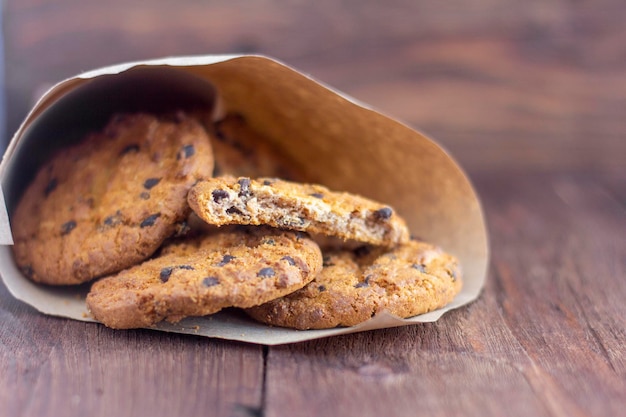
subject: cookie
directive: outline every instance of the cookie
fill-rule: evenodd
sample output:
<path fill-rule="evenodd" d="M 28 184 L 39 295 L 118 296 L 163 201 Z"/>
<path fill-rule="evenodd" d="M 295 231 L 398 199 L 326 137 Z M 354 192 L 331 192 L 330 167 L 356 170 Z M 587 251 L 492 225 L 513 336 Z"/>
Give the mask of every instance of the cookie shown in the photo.
<path fill-rule="evenodd" d="M 94 283 L 87 297 L 88 307 L 97 320 L 112 328 L 133 328 L 150 326 L 163 320 L 174 322 L 188 316 L 202 316 L 214 313 L 226 307 L 251 307 L 290 293 L 302 287 L 316 276 L 322 267 L 322 256 L 318 246 L 304 234 L 267 228 L 240 228 L 234 231 L 207 235 L 190 240 L 185 240 L 165 246 L 159 255 L 139 265 L 123 271 L 116 275 L 104 278 Z"/>
<path fill-rule="evenodd" d="M 267 324 L 298 329 L 321 329 L 342 326 L 352 326 L 365 321 L 377 314 L 385 311 L 402 318 L 410 317 L 440 308 L 451 302 L 462 286 L 460 270 L 456 259 L 435 246 L 413 240 L 390 250 L 372 249 L 363 247 L 355 251 L 342 250 L 324 254 L 324 269 L 315 279 L 301 289 L 289 295 L 245 311 L 253 318 Z"/>
<path fill-rule="evenodd" d="M 338 237 L 345 240 L 354 240 L 377 245 L 392 246 L 409 240 L 409 232 L 405 222 L 391 207 L 353 194 L 331 191 L 322 185 L 304 184 L 269 178 L 252 179 L 245 177 L 223 176 L 199 182 L 189 191 L 188 200 L 194 212 L 207 223 L 217 225 L 235 224 L 264 225 Z"/>
<path fill-rule="evenodd" d="M 294 166 L 293 162 L 284 156 L 276 147 L 272 146 L 270 140 L 253 130 L 242 115 L 235 113 L 230 113 L 212 125 L 214 133 L 212 144 L 216 162 L 213 176 L 224 175 L 255 177 L 276 177 L 291 180 L 303 180 L 302 176 Z"/>
<path fill-rule="evenodd" d="M 180 113 L 169 118 L 160 118 L 146 114 L 122 114 L 114 116 L 102 131 L 88 135 L 83 141 L 58 153 L 39 170 L 33 181 L 25 191 L 12 216 L 15 258 L 24 275 L 38 282 L 59 285 L 82 283 L 102 275 L 116 272 L 143 260 L 152 254 L 166 238 L 175 233 L 190 211 L 185 198 L 189 189 L 196 181 L 212 176 L 213 159 L 209 138 L 200 123 Z"/>

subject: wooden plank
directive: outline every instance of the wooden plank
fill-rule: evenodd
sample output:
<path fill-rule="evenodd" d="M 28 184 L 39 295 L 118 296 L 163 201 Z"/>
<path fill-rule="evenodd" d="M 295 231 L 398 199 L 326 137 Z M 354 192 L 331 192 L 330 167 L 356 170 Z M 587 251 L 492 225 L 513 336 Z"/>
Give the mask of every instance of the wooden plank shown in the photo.
<path fill-rule="evenodd" d="M 0 285 L 0 409 L 0 416 L 207 416 L 248 416 L 257 414 L 262 404 L 263 364 L 263 347 L 152 331 L 114 331 L 93 323 L 83 323 L 44 316 L 11 297 L 4 286 Z"/>
<path fill-rule="evenodd" d="M 487 204 L 491 204 L 494 221 L 503 226 L 508 224 L 506 232 L 494 229 L 494 239 L 500 239 L 494 257 L 495 281 L 498 286 L 499 300 L 508 326 L 541 373 L 546 397 L 555 404 L 571 406 L 564 415 L 602 415 L 619 414 L 626 399 L 626 375 L 624 341 L 626 337 L 626 309 L 623 303 L 626 290 L 620 279 L 626 275 L 626 242 L 623 237 L 626 221 L 624 209 L 604 190 L 603 179 L 580 176 L 535 177 L 518 184 L 502 184 L 520 195 L 514 200 L 497 202 L 493 197 Z"/>
<path fill-rule="evenodd" d="M 8 143 L 8 139 L 6 121 L 6 97 L 5 74 L 5 59 L 4 46 L 5 42 L 4 39 L 4 20 L 3 9 L 0 5 L 0 152 L 3 153 Z"/>
<path fill-rule="evenodd" d="M 584 416 L 617 415 L 626 407 L 626 308 L 623 302 L 626 292 L 622 277 L 626 276 L 625 210 L 605 189 L 603 179 L 584 176 L 499 176 L 477 178 L 478 190 L 484 197 L 493 243 L 493 262 L 487 285 L 480 299 L 468 307 L 448 314 L 436 323 L 368 333 L 293 346 L 271 348 L 267 359 L 266 416 L 358 415 L 431 416 L 471 415 L 492 416 Z"/>
<path fill-rule="evenodd" d="M 9 131 L 14 131 L 43 87 L 79 72 L 116 62 L 172 55 L 236 52 L 257 52 L 274 56 L 437 138 L 472 172 L 497 169 L 588 170 L 619 172 L 626 149 L 626 126 L 622 116 L 626 91 L 626 64 L 623 47 L 626 42 L 626 11 L 621 0 L 600 0 L 593 2 L 500 1 L 494 2 L 475 0 L 450 7 L 446 3 L 395 2 L 393 7 L 382 7 L 380 1 L 360 1 L 358 6 L 330 0 L 285 3 L 277 1 L 254 2 L 240 7 L 227 0 L 174 2 L 157 0 L 147 9 L 138 2 L 115 0 L 100 3 L 59 0 L 52 5 L 36 0 L 8 0 L 6 22 Z"/>
<path fill-rule="evenodd" d="M 623 173 L 626 130 L 622 115 L 626 86 L 624 53 L 626 9 L 621 0 L 586 2 L 489 2 L 476 0 L 452 7 L 445 3 L 399 2 L 383 9 L 375 0 L 350 3 L 323 0 L 308 3 L 267 1 L 242 5 L 224 0 L 205 2 L 156 0 L 150 9 L 120 0 L 100 2 L 9 0 L 4 3 L 7 68 L 8 130 L 11 134 L 46 84 L 97 66 L 158 56 L 223 52 L 259 52 L 274 56 L 438 138 L 474 177 L 484 201 L 493 243 L 493 262 L 485 292 L 475 304 L 449 314 L 436 323 L 354 335 L 267 350 L 265 369 L 263 347 L 145 331 L 116 332 L 94 325 L 42 316 L 12 298 L 0 284 L 0 416 L 53 415 L 232 415 L 236 416 L 377 415 L 585 416 L 619 415 L 626 405 L 625 244 L 626 178 Z M 523 173 L 539 169 L 553 174 L 531 175 Z"/>

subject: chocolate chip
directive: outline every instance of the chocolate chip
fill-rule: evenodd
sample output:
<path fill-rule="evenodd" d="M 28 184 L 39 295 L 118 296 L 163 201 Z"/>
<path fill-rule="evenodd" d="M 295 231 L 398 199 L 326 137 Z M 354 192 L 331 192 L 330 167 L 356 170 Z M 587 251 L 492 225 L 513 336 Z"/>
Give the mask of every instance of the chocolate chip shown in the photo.
<path fill-rule="evenodd" d="M 146 179 L 143 185 L 143 187 L 149 190 L 153 188 L 155 186 L 160 182 L 161 178 L 149 178 L 147 179 Z"/>
<path fill-rule="evenodd" d="M 146 227 L 153 226 L 156 222 L 156 221 L 161 215 L 161 213 L 156 213 L 149 216 L 143 220 L 140 224 L 140 228 L 144 228 Z"/>
<path fill-rule="evenodd" d="M 72 220 L 65 223 L 61 226 L 61 236 L 69 234 L 77 225 L 75 221 L 73 220 Z"/>
<path fill-rule="evenodd" d="M 161 269 L 160 274 L 159 276 L 162 282 L 164 283 L 168 281 L 172 273 L 174 268 L 172 267 L 166 267 Z"/>
<path fill-rule="evenodd" d="M 368 287 L 371 276 L 367 276 L 364 281 L 360 282 L 355 285 L 355 288 L 359 288 Z"/>
<path fill-rule="evenodd" d="M 322 292 L 326 291 L 326 286 L 324 285 L 319 285 L 318 288 L 319 291 Z"/>
<path fill-rule="evenodd" d="M 415 263 L 411 265 L 412 267 L 420 272 L 424 273 L 426 272 L 425 265 L 419 264 L 415 264 Z"/>
<path fill-rule="evenodd" d="M 324 195 L 321 193 L 310 193 L 312 194 L 308 194 L 311 196 L 319 199 L 323 199 Z"/>
<path fill-rule="evenodd" d="M 268 238 L 263 241 L 263 244 L 267 244 L 273 246 L 275 245 L 275 240 L 271 238 Z"/>
<path fill-rule="evenodd" d="M 269 267 L 264 267 L 266 268 L 262 268 L 257 274 L 258 277 L 265 278 L 273 277 L 276 274 L 273 268 Z"/>
<path fill-rule="evenodd" d="M 226 210 L 227 215 L 228 214 L 232 214 L 243 215 L 244 213 L 236 207 L 232 206 Z"/>
<path fill-rule="evenodd" d="M 108 227 L 114 226 L 122 222 L 121 213 L 119 210 L 113 215 L 108 216 L 104 219 L 103 224 Z"/>
<path fill-rule="evenodd" d="M 58 180 L 56 178 L 52 178 L 45 187 L 44 192 L 45 197 L 47 197 L 50 193 L 56 189 L 58 184 Z"/>
<path fill-rule="evenodd" d="M 219 278 L 215 277 L 207 277 L 203 279 L 202 284 L 202 285 L 206 287 L 211 287 L 220 284 Z"/>
<path fill-rule="evenodd" d="M 189 270 L 194 270 L 195 268 L 190 265 L 179 265 L 175 267 L 178 269 Z"/>
<path fill-rule="evenodd" d="M 168 281 L 172 273 L 175 269 L 190 270 L 195 270 L 195 268 L 190 265 L 176 265 L 178 266 L 170 267 L 166 267 L 161 269 L 160 273 L 160 277 L 161 281 L 165 283 L 166 282 Z"/>
<path fill-rule="evenodd" d="M 250 194 L 249 185 L 250 187 L 250 178 L 242 178 L 238 180 L 238 184 L 240 185 L 239 197 L 243 197 L 251 195 Z"/>
<path fill-rule="evenodd" d="M 324 255 L 323 258 L 323 266 L 325 267 L 332 266 L 336 265 L 331 261 L 332 258 L 328 255 Z"/>
<path fill-rule="evenodd" d="M 223 267 L 224 266 L 237 257 L 230 255 L 226 254 L 228 255 L 224 255 L 221 261 L 217 264 L 219 267 Z"/>
<path fill-rule="evenodd" d="M 374 211 L 373 215 L 376 220 L 387 220 L 392 216 L 393 212 L 392 208 L 386 207 L 381 208 L 381 209 Z"/>
<path fill-rule="evenodd" d="M 140 193 L 139 196 L 142 200 L 146 200 L 150 199 L 150 193 L 146 191 L 144 191 Z"/>
<path fill-rule="evenodd" d="M 25 265 L 20 267 L 21 272 L 28 278 L 33 278 L 34 276 L 34 271 L 31 265 Z"/>
<path fill-rule="evenodd" d="M 281 260 L 285 260 L 286 261 L 292 266 L 296 266 L 296 262 L 292 257 L 287 255 L 282 257 Z"/>
<path fill-rule="evenodd" d="M 137 152 L 141 149 L 140 148 L 138 144 L 130 144 L 123 148 L 121 152 L 120 151 L 119 156 L 122 156 L 132 152 Z"/>
<path fill-rule="evenodd" d="M 181 148 L 181 152 L 178 154 L 177 159 L 181 159 L 182 157 L 187 158 L 192 157 L 195 153 L 195 149 L 193 145 L 189 144 L 190 145 L 185 145 Z"/>
<path fill-rule="evenodd" d="M 214 202 L 218 202 L 218 203 L 223 199 L 225 199 L 229 197 L 229 195 L 227 191 L 222 189 L 217 189 L 212 191 L 212 197 Z"/>
<path fill-rule="evenodd" d="M 263 185 L 268 186 L 272 185 L 274 181 L 267 179 L 266 178 L 263 182 Z"/>

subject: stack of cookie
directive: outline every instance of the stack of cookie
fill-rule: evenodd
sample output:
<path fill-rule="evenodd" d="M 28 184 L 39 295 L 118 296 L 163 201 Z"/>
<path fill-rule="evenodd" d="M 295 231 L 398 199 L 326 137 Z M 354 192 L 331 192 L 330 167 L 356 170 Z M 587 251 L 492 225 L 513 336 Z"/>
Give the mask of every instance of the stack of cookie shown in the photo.
<path fill-rule="evenodd" d="M 105 128 L 61 152 L 41 167 L 12 214 L 15 261 L 26 277 L 46 285 L 73 285 L 94 281 L 86 301 L 95 319 L 112 328 L 148 327 L 164 320 L 175 322 L 185 317 L 210 315 L 226 308 L 242 308 L 254 319 L 267 324 L 300 329 L 315 329 L 357 325 L 382 311 L 408 318 L 449 304 L 462 286 L 457 259 L 432 245 L 411 239 L 405 222 L 392 207 L 352 194 L 330 190 L 320 185 L 302 183 L 290 163 L 246 125 L 244 118 L 232 114 L 215 123 L 200 122 L 204 118 L 181 112 L 172 115 L 122 114 L 114 116 Z"/>

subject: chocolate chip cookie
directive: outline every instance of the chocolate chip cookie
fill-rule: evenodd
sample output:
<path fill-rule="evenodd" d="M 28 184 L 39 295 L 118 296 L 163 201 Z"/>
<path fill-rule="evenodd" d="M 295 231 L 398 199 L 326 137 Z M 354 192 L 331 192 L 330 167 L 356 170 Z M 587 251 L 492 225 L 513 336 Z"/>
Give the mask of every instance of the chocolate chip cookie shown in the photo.
<path fill-rule="evenodd" d="M 222 119 L 216 122 L 208 128 L 214 130 L 212 145 L 216 162 L 214 176 L 225 175 L 255 177 L 277 177 L 289 180 L 302 180 L 301 174 L 294 168 L 294 164 L 275 147 L 271 145 L 269 139 L 254 131 L 242 114 L 234 113 L 229 113 Z"/>
<path fill-rule="evenodd" d="M 393 249 L 362 247 L 353 251 L 344 250 L 331 252 L 324 255 L 324 268 L 316 278 L 300 290 L 284 297 L 247 310 L 248 315 L 265 324 L 298 329 L 320 329 L 341 326 L 352 326 L 365 321 L 383 311 L 405 318 L 431 311 L 450 303 L 461 288 L 461 275 L 457 260 L 437 247 L 426 243 L 412 240 Z"/>
<path fill-rule="evenodd" d="M 171 236 L 190 211 L 186 199 L 189 188 L 197 181 L 212 176 L 213 157 L 207 133 L 198 122 L 182 113 L 167 118 L 141 114 L 116 114 L 102 131 L 87 136 L 83 141 L 58 153 L 39 170 L 34 180 L 25 191 L 12 216 L 15 258 L 24 275 L 37 282 L 59 285 L 82 283 L 102 275 L 115 272 L 139 262 L 151 255 L 167 237 Z"/>
<path fill-rule="evenodd" d="M 269 178 L 252 179 L 245 177 L 222 176 L 199 182 L 190 191 L 188 197 L 189 204 L 197 215 L 207 223 L 217 225 L 235 224 L 264 225 L 331 236 L 390 247 L 409 240 L 409 233 L 406 223 L 391 207 L 354 194 L 332 191 L 322 185 L 304 184 Z"/>
<path fill-rule="evenodd" d="M 214 313 L 226 307 L 251 307 L 290 293 L 302 287 L 316 276 L 322 267 L 322 256 L 318 246 L 305 234 L 268 228 L 243 228 L 237 230 L 207 235 L 166 245 L 158 256 L 139 265 L 123 271 L 114 276 L 104 278 L 94 283 L 87 297 L 87 304 L 96 319 L 113 328 L 132 328 L 149 326 L 165 319 L 174 322 L 188 316 L 202 316 Z"/>

